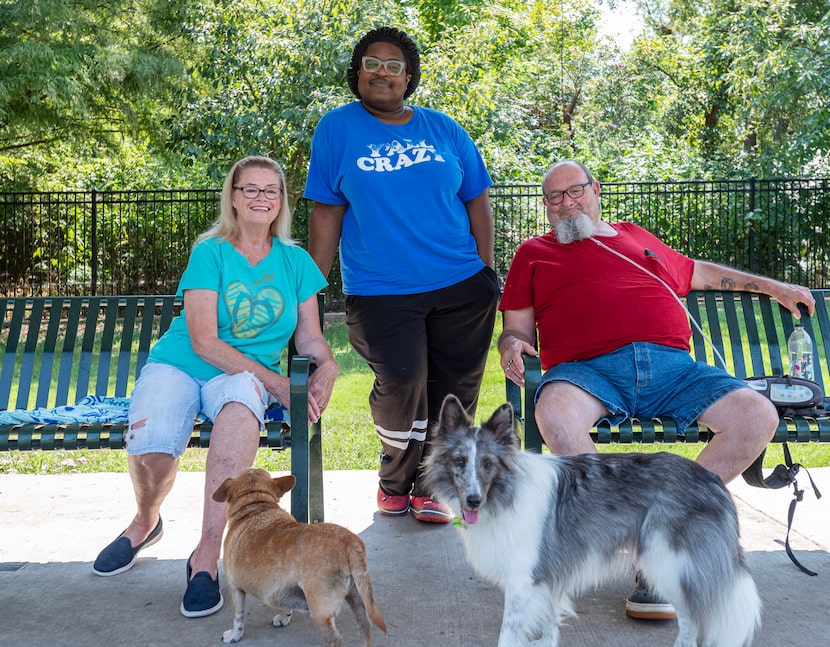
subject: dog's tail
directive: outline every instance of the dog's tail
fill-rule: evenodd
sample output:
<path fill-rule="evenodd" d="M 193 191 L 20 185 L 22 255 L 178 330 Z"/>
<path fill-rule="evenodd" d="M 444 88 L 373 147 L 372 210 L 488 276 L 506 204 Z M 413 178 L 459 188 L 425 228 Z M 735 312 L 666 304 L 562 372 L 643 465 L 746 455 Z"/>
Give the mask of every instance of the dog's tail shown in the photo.
<path fill-rule="evenodd" d="M 368 616 L 372 623 L 385 633 L 388 633 L 385 622 L 375 604 L 372 589 L 371 581 L 368 569 L 365 550 L 362 545 L 356 545 L 351 548 L 349 552 L 349 566 L 354 583 L 366 609 Z"/>
<path fill-rule="evenodd" d="M 706 617 L 701 619 L 701 645 L 712 646 L 749 647 L 761 623 L 761 601 L 753 579 L 747 569 L 737 571 L 729 584 L 725 584 L 720 601 L 713 605 Z"/>

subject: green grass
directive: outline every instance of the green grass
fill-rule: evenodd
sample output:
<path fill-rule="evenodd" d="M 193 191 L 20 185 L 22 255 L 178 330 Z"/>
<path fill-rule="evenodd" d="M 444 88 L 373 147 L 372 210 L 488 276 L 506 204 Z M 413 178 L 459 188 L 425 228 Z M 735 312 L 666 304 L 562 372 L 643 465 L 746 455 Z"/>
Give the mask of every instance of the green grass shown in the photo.
<path fill-rule="evenodd" d="M 373 379 L 370 371 L 349 345 L 345 323 L 337 320 L 326 322 L 326 335 L 333 349 L 341 370 L 330 405 L 323 418 L 323 437 L 324 469 L 330 470 L 377 469 L 380 442 L 375 434 L 369 411 L 368 398 Z M 127 470 L 126 452 L 118 450 L 78 450 L 80 451 L 20 452 L 0 453 L 0 473 L 75 473 L 122 472 Z M 504 378 L 495 344 L 500 328 L 499 323 L 493 337 L 479 403 L 478 418 L 484 418 L 504 402 Z M 793 459 L 809 467 L 830 466 L 830 443 L 805 443 L 791 446 Z M 694 458 L 702 448 L 701 444 L 681 444 L 662 445 L 635 444 L 623 447 L 619 445 L 603 445 L 598 448 L 603 452 L 636 451 L 644 452 L 667 451 Z M 288 471 L 290 467 L 290 453 L 260 448 L 254 465 L 272 471 Z M 181 469 L 185 471 L 203 471 L 206 449 L 188 449 L 182 458 Z M 771 444 L 764 464 L 771 468 L 782 461 L 782 445 Z"/>

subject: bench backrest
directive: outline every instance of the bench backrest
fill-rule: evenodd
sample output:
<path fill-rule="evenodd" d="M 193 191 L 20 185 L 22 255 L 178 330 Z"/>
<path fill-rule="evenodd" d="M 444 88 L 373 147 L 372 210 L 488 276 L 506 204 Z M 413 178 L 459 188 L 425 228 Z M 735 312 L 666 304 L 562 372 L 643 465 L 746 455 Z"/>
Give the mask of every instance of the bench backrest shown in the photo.
<path fill-rule="evenodd" d="M 129 395 L 138 373 L 146 361 L 151 346 L 168 327 L 182 305 L 173 295 L 79 297 L 75 296 L 0 298 L 0 309 L 3 315 L 0 342 L 2 361 L 0 368 L 0 409 L 29 409 L 70 404 L 89 394 L 124 397 Z"/>
<path fill-rule="evenodd" d="M 726 367 L 729 372 L 741 378 L 755 376 L 783 374 L 789 371 L 787 339 L 794 327 L 794 318 L 789 311 L 767 296 L 744 292 L 692 291 L 684 300 L 692 317 L 699 322 L 704 332 L 712 341 L 726 361 Z M 830 290 L 813 290 L 817 309 L 812 317 L 802 317 L 802 324 L 813 340 L 814 346 L 813 359 L 815 367 L 815 380 L 824 387 L 830 379 L 828 372 L 828 352 L 830 348 Z M 695 358 L 717 366 L 722 365 L 701 333 L 692 325 L 692 353 Z"/>

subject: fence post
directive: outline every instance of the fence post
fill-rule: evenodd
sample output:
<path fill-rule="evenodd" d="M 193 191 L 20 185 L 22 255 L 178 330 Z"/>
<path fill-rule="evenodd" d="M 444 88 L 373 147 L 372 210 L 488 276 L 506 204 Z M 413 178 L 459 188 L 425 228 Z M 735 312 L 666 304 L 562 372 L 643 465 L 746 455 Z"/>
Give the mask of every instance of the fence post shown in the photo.
<path fill-rule="evenodd" d="M 98 191 L 94 186 L 91 192 L 92 196 L 91 213 L 91 292 L 92 296 L 97 296 L 98 267 L 98 247 L 97 224 L 97 213 Z"/>
<path fill-rule="evenodd" d="M 755 273 L 755 231 L 757 226 L 757 218 L 755 217 L 756 201 L 756 176 L 749 177 L 749 203 L 750 211 L 753 215 L 749 232 L 749 256 L 748 260 L 750 273 Z"/>

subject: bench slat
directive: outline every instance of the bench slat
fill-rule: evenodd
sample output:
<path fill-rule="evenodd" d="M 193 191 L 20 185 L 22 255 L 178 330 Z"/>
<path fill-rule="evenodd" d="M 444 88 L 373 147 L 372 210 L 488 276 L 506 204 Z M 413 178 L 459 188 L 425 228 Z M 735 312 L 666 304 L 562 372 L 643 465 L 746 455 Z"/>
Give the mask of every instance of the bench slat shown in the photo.
<path fill-rule="evenodd" d="M 67 319 L 65 329 L 65 337 L 60 356 L 60 364 L 58 374 L 58 381 L 56 389 L 56 400 L 68 402 L 78 330 L 80 326 L 82 310 L 82 301 L 77 300 L 70 302 L 67 312 Z"/>
<path fill-rule="evenodd" d="M 768 296 L 762 294 L 759 298 L 761 305 L 761 310 L 763 329 L 765 333 L 764 337 L 767 345 L 771 364 L 770 370 L 770 374 L 780 374 L 784 373 L 784 366 L 783 357 L 786 357 L 786 350 L 782 355 L 782 348 L 779 339 L 780 334 L 773 315 L 772 303 Z M 784 337 L 785 340 L 790 335 L 786 328 L 788 322 L 786 317 L 782 322 L 785 330 Z M 766 371 L 760 373 L 762 376 Z M 740 377 L 750 377 L 748 376 L 737 376 Z"/>
<path fill-rule="evenodd" d="M 16 408 L 28 408 L 33 381 L 36 348 L 43 315 L 43 303 L 38 301 L 33 304 L 30 316 L 30 322 L 25 334 L 23 353 L 18 382 L 18 391 L 16 403 Z M 21 311 L 25 313 L 26 305 L 24 301 L 15 305 Z"/>
<path fill-rule="evenodd" d="M 100 343 L 100 347 L 97 351 L 96 358 L 93 368 L 96 372 L 96 380 L 95 393 L 110 393 L 109 384 L 110 369 L 114 344 L 116 326 L 118 315 L 118 297 L 107 297 Z M 127 331 L 121 330 L 119 334 L 123 335 Z M 112 395 L 119 396 L 118 392 Z"/>
<path fill-rule="evenodd" d="M 129 372 L 133 340 L 138 312 L 138 299 L 129 299 L 123 307 L 123 312 L 118 314 L 123 317 L 122 330 L 120 337 L 120 346 L 116 361 L 117 361 L 115 390 L 116 397 L 126 397 L 128 390 L 128 382 L 131 376 Z M 145 315 L 147 310 L 143 308 Z"/>
<path fill-rule="evenodd" d="M 753 298 L 750 293 L 740 293 L 738 308 L 743 314 L 743 320 L 746 332 L 746 336 L 750 359 L 751 373 L 746 376 L 763 374 L 765 371 L 764 367 L 763 354 L 761 346 L 756 314 Z M 763 309 L 763 302 L 759 301 L 759 306 Z"/>
<path fill-rule="evenodd" d="M 92 369 L 95 357 L 95 336 L 99 321 L 101 299 L 97 297 L 91 297 L 88 302 L 83 323 L 84 328 L 80 356 L 78 362 L 79 367 L 76 385 L 76 394 L 88 394 L 92 378 Z"/>
<path fill-rule="evenodd" d="M 55 358 L 55 352 L 61 347 L 59 336 L 61 330 L 62 308 L 49 307 L 44 309 L 43 313 L 46 318 L 46 334 L 39 366 L 36 371 L 38 378 L 35 407 L 47 407 Z"/>

